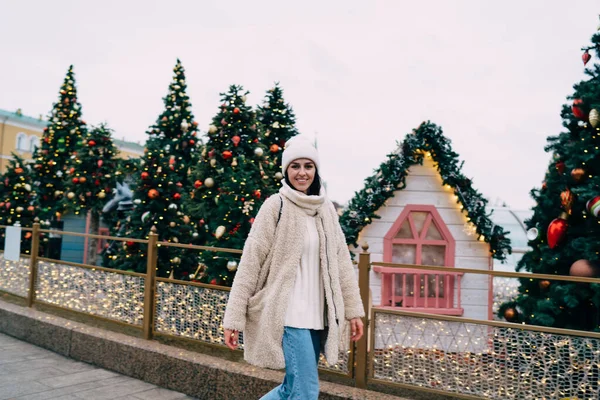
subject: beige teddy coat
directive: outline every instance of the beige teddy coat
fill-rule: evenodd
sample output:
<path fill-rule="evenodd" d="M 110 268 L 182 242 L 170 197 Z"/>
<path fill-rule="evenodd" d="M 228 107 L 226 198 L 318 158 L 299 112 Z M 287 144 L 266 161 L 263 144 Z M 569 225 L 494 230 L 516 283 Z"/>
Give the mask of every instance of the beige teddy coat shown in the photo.
<path fill-rule="evenodd" d="M 345 238 L 338 221 L 338 216 L 332 203 L 327 199 L 309 209 L 291 193 L 282 189 L 280 193 L 267 199 L 261 208 L 245 243 L 242 255 L 230 294 L 223 322 L 224 329 L 244 331 L 244 357 L 247 362 L 262 367 L 280 369 L 285 367 L 282 343 L 285 315 L 303 250 L 304 237 L 306 233 L 304 217 L 316 214 L 316 224 L 319 235 L 321 268 L 324 285 L 327 322 L 328 327 L 324 331 L 321 347 L 329 365 L 337 363 L 343 335 L 347 335 L 346 321 L 365 315 L 354 270 Z"/>

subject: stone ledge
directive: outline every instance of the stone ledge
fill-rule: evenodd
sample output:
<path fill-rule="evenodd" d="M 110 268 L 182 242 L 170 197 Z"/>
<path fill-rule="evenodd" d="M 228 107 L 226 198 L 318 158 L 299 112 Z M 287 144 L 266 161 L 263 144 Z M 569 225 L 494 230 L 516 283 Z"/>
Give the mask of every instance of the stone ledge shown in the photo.
<path fill-rule="evenodd" d="M 0 300 L 0 332 L 4 333 L 58 353 L 76 360 L 88 363 L 201 399 L 246 400 L 259 398 L 283 380 L 283 372 L 262 369 L 245 363 L 235 362 L 162 344 L 156 341 L 148 341 L 119 333 L 88 326 L 46 313 Z M 401 400 L 402 398 L 381 393 L 321 381 L 321 400 L 359 399 L 364 400 Z"/>

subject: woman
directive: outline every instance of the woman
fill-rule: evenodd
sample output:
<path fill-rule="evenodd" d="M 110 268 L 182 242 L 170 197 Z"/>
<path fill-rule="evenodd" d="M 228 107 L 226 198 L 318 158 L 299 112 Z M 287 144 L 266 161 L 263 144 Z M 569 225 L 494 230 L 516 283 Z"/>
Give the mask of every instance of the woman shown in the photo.
<path fill-rule="evenodd" d="M 234 280 L 224 318 L 225 342 L 232 350 L 237 348 L 239 332 L 244 331 L 244 359 L 250 363 L 262 367 L 287 370 L 283 382 L 261 399 L 317 399 L 319 391 L 318 366 L 319 353 L 323 351 L 330 366 L 337 362 L 342 340 L 347 339 L 346 322 L 350 323 L 353 342 L 362 337 L 364 310 L 349 252 L 334 206 L 325 196 L 318 173 L 319 159 L 316 148 L 306 139 L 297 137 L 288 141 L 282 156 L 282 168 L 285 178 L 279 193 L 267 199 L 259 211 L 245 244 L 242 257 Z"/>

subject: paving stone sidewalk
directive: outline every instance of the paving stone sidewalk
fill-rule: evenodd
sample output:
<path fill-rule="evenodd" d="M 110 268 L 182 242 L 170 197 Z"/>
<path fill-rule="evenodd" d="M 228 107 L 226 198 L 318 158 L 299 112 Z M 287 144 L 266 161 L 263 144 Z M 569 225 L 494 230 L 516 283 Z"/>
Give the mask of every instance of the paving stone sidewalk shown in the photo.
<path fill-rule="evenodd" d="M 74 361 L 47 350 L 35 346 L 6 335 L 0 333 L 0 400 L 85 400 L 172 400 L 195 399 L 181 393 L 161 388 L 151 384 L 116 373 L 101 369 L 85 363 Z"/>

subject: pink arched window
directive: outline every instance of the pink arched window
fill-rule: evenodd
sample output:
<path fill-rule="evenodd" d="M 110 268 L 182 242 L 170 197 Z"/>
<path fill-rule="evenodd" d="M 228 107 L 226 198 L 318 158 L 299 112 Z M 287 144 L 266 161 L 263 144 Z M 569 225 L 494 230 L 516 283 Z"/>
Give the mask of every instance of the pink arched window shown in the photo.
<path fill-rule="evenodd" d="M 381 306 L 408 308 L 423 312 L 457 315 L 462 315 L 463 311 L 460 307 L 460 275 L 447 269 L 454 267 L 455 241 L 435 207 L 430 205 L 407 205 L 384 238 L 384 262 L 407 265 L 424 265 L 441 267 L 439 271 L 424 271 L 408 267 L 404 268 L 375 266 L 374 271 L 382 273 L 382 297 Z M 456 282 L 458 297 L 454 298 L 454 288 Z"/>

